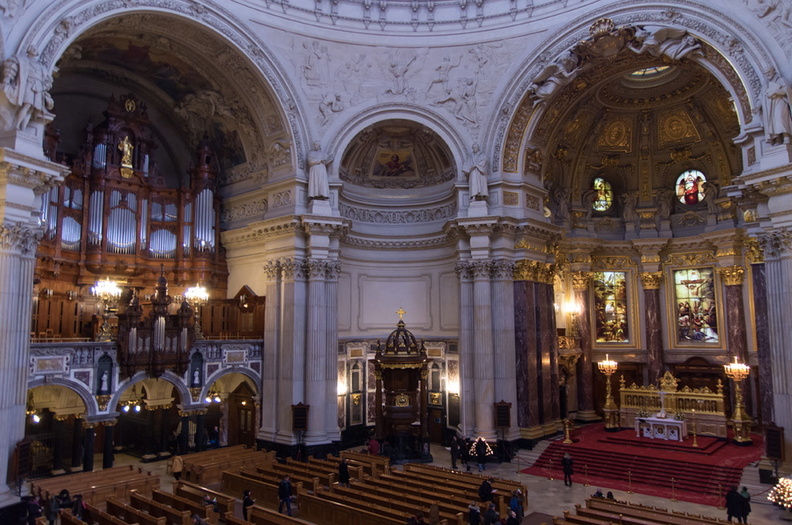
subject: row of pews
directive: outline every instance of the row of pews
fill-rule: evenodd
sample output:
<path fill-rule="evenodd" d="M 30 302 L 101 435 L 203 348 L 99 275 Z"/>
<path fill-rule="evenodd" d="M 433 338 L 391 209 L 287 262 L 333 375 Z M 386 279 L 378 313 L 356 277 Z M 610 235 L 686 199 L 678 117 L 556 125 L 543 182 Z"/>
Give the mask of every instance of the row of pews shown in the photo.
<path fill-rule="evenodd" d="M 563 517 L 554 517 L 554 525 L 609 525 L 616 523 L 623 525 L 723 525 L 730 523 L 721 519 L 634 503 L 616 501 L 600 498 L 589 498 L 584 505 L 575 504 L 575 513 L 566 510 Z"/>
<path fill-rule="evenodd" d="M 427 514 L 431 505 L 438 503 L 442 525 L 466 525 L 468 504 L 479 501 L 478 488 L 486 476 L 419 464 L 406 464 L 403 470 L 391 469 L 387 458 L 348 451 L 342 452 L 342 457 L 311 458 L 306 462 L 288 460 L 281 464 L 275 460 L 274 453 L 257 451 L 241 447 L 228 447 L 184 456 L 183 480 L 174 482 L 172 493 L 160 490 L 158 477 L 129 466 L 33 482 L 32 490 L 45 502 L 65 487 L 71 494 L 82 493 L 86 502 L 83 520 L 76 519 L 67 508 L 61 511 L 62 523 L 69 525 L 192 525 L 195 514 L 211 525 L 401 525 L 421 511 Z M 294 497 L 294 518 L 278 513 L 278 485 L 286 474 L 291 477 Z M 496 489 L 495 502 L 501 515 L 505 516 L 512 491 L 526 489 L 516 481 L 497 479 L 492 485 Z M 248 509 L 248 522 L 235 516 L 238 500 L 248 489 L 256 503 Z M 342 458 L 347 459 L 352 480 L 349 487 L 338 484 L 338 465 Z"/>

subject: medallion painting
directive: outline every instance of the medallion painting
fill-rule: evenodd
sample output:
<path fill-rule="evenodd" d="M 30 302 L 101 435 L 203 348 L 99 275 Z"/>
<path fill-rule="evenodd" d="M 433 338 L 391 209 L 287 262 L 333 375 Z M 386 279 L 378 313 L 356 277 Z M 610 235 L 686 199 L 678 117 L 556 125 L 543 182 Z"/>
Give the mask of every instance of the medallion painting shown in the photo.
<path fill-rule="evenodd" d="M 714 281 L 714 272 L 712 268 L 699 268 L 677 270 L 673 271 L 677 326 L 677 340 L 678 344 L 719 343 L 717 313 Z"/>
<path fill-rule="evenodd" d="M 630 329 L 628 316 L 627 289 L 626 283 L 627 277 L 626 272 L 615 272 L 606 271 L 593 273 L 596 340 L 599 343 L 630 343 Z"/>
<path fill-rule="evenodd" d="M 396 151 L 390 150 L 381 150 L 377 152 L 376 161 L 372 173 L 372 177 L 376 178 L 380 177 L 387 178 L 417 179 L 412 152 L 409 150 L 400 150 Z"/>

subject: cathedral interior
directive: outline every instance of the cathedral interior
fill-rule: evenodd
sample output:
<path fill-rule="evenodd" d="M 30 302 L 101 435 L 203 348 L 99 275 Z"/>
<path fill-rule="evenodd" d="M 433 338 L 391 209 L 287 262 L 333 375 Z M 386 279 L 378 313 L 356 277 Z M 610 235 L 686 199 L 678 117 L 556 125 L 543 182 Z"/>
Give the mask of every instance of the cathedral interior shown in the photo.
<path fill-rule="evenodd" d="M 628 428 L 647 408 L 631 404 L 630 392 L 662 392 L 672 377 L 678 414 L 702 412 L 702 433 L 750 444 L 752 433 L 778 445 L 765 454 L 786 469 L 792 446 L 789 370 L 792 305 L 792 8 L 778 2 L 732 1 L 733 12 L 721 13 L 704 1 L 634 2 L 628 7 L 602 0 L 567 2 L 359 2 L 155 0 L 136 2 L 30 0 L 0 3 L 4 61 L 0 116 L 0 312 L 0 374 L 3 391 L 0 468 L 11 485 L 21 476 L 93 470 L 95 453 L 110 467 L 118 451 L 149 459 L 215 446 L 245 444 L 289 455 L 363 444 L 370 435 L 446 445 L 454 434 L 525 448 L 564 431 L 564 420 Z"/>

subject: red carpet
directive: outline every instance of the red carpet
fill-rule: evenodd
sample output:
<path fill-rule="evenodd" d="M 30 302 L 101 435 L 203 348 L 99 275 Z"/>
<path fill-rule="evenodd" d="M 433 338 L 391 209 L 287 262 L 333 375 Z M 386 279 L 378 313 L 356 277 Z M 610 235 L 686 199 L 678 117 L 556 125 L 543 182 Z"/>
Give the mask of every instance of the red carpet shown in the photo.
<path fill-rule="evenodd" d="M 580 428 L 573 444 L 565 445 L 559 440 L 552 442 L 532 468 L 524 469 L 523 473 L 562 480 L 560 461 L 564 453 L 569 453 L 574 461 L 573 482 L 599 486 L 715 506 L 723 504 L 722 495 L 730 486 L 739 484 L 743 469 L 749 464 L 760 459 L 764 449 L 761 435 L 752 434 L 753 446 L 735 446 L 731 441 L 708 437 L 698 437 L 699 447 L 694 447 L 692 438 L 676 443 L 634 436 L 636 431 L 628 429 L 617 432 L 605 432 L 603 424 L 592 424 Z"/>

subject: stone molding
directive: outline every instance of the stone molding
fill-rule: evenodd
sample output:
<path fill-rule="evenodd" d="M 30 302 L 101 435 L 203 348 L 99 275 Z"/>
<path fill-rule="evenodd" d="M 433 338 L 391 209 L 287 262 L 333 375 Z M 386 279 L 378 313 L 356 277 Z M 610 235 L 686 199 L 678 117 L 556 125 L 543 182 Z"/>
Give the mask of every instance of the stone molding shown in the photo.
<path fill-rule="evenodd" d="M 402 211 L 386 211 L 379 209 L 368 209 L 355 207 L 344 204 L 339 204 L 339 211 L 341 216 L 348 219 L 363 222 L 379 224 L 409 224 L 445 220 L 456 215 L 457 211 L 457 204 L 454 202 L 439 207 L 435 206 L 422 209 L 414 209 Z"/>

